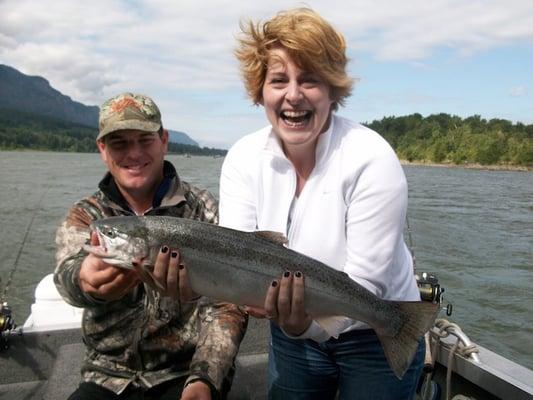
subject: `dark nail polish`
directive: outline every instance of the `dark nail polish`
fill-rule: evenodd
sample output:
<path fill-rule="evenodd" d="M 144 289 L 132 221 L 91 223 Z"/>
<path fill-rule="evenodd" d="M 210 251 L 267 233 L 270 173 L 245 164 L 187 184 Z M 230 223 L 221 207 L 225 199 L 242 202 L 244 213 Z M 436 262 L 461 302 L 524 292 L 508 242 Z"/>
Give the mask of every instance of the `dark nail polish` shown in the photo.
<path fill-rule="evenodd" d="M 173 251 L 171 254 L 172 259 L 173 258 L 176 258 L 178 254 L 177 252 Z"/>
<path fill-rule="evenodd" d="M 184 268 L 184 265 L 183 264 L 179 264 L 178 268 L 181 270 L 185 269 Z"/>
<path fill-rule="evenodd" d="M 295 275 L 297 278 L 301 278 L 302 277 L 302 273 L 299 271 L 298 270 L 295 274 Z"/>
<path fill-rule="evenodd" d="M 290 271 L 285 271 L 283 276 L 286 278 L 290 277 Z"/>
<path fill-rule="evenodd" d="M 168 248 L 167 246 L 163 246 L 161 250 L 162 253 L 167 253 L 168 249 Z"/>
<path fill-rule="evenodd" d="M 272 287 L 276 287 L 278 283 L 277 281 L 272 281 L 271 285 Z"/>

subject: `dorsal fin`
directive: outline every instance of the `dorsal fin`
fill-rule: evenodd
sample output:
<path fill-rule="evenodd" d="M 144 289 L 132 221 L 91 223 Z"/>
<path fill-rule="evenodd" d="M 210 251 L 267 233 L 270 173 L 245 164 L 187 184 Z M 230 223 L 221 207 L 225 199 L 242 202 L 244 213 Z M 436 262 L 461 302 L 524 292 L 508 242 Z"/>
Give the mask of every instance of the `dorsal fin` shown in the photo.
<path fill-rule="evenodd" d="M 260 237 L 269 241 L 280 245 L 284 245 L 288 244 L 288 240 L 287 239 L 283 233 L 272 231 L 255 231 L 254 234 L 259 237 Z"/>

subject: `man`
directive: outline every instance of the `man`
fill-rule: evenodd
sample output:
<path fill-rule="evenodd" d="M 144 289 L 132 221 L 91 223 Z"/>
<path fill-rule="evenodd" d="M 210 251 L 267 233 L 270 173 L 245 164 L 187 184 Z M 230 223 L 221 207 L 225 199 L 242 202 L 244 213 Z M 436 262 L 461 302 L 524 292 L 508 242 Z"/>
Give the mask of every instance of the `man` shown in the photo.
<path fill-rule="evenodd" d="M 150 97 L 126 92 L 105 102 L 100 110 L 97 146 L 108 170 L 95 194 L 77 202 L 69 211 L 57 232 L 57 265 L 54 275 L 55 284 L 64 299 L 72 305 L 85 308 L 82 324 L 86 354 L 82 369 L 82 383 L 69 399 L 127 399 L 138 398 L 201 399 L 224 398 L 229 388 L 233 374 L 233 363 L 247 324 L 247 317 L 237 306 L 225 303 L 212 303 L 208 299 L 195 297 L 188 284 L 187 269 L 180 261 L 179 250 L 163 246 L 156 260 L 153 275 L 164 290 L 157 293 L 141 281 L 139 273 L 112 266 L 82 249 L 85 243 L 98 244 L 97 234 L 91 234 L 89 226 L 93 220 L 119 215 L 166 215 L 218 223 L 218 206 L 213 196 L 180 180 L 172 164 L 164 159 L 168 145 L 168 132 L 162 127 L 160 111 Z"/>

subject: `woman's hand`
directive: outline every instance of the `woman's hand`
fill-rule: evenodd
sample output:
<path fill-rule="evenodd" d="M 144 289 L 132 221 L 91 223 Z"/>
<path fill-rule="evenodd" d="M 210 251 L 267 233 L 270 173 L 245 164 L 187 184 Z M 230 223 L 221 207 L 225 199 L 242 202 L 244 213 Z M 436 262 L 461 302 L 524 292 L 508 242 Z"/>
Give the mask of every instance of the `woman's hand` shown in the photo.
<path fill-rule="evenodd" d="M 195 299 L 199 296 L 191 290 L 186 266 L 181 258 L 180 253 L 177 249 L 171 249 L 167 246 L 162 246 L 155 263 L 153 272 L 149 276 L 154 282 L 157 289 L 162 295 L 171 297 L 176 299 L 179 297 L 180 302 L 188 302 Z M 138 271 L 143 267 L 137 266 Z M 146 273 L 144 271 L 140 273 Z"/>
<path fill-rule="evenodd" d="M 305 284 L 303 274 L 299 271 L 293 274 L 287 270 L 283 275 L 280 280 L 273 281 L 267 291 L 263 310 L 262 308 L 246 306 L 245 308 L 248 313 L 254 317 L 259 318 L 266 318 L 274 321 L 288 334 L 292 336 L 299 336 L 307 330 L 312 321 L 311 316 L 305 311 Z"/>

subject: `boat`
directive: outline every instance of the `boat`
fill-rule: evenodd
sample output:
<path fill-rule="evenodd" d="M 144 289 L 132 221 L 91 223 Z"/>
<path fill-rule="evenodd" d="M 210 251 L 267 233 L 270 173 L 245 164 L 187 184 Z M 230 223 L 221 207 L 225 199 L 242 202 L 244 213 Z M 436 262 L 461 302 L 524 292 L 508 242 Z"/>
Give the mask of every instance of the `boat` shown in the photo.
<path fill-rule="evenodd" d="M 65 399 L 77 387 L 80 377 L 80 368 L 84 352 L 84 346 L 81 340 L 81 309 L 69 305 L 62 300 L 53 283 L 53 277 L 51 273 L 42 279 L 36 288 L 30 315 L 21 327 L 17 327 L 7 302 L 0 305 L 0 399 L 35 399 L 54 400 Z M 533 399 L 533 371 L 472 342 L 459 326 L 445 319 L 437 319 L 435 325 L 426 335 L 428 351 L 417 394 L 417 400 L 437 400 L 442 399 L 465 400 L 470 399 L 485 400 L 501 399 L 520 400 Z M 236 373 L 228 400 L 266 400 L 267 350 L 269 336 L 268 321 L 251 318 L 248 329 L 236 360 Z M 419 283 L 421 294 L 433 300 L 441 300 L 442 290 L 432 275 L 422 274 Z"/>

